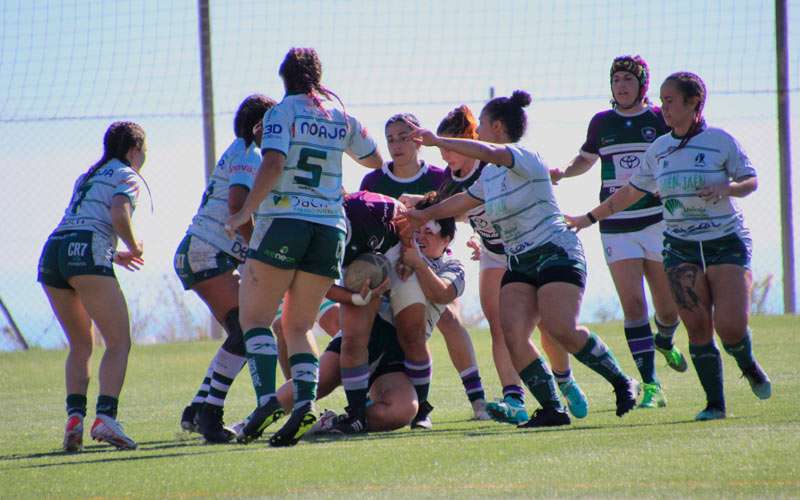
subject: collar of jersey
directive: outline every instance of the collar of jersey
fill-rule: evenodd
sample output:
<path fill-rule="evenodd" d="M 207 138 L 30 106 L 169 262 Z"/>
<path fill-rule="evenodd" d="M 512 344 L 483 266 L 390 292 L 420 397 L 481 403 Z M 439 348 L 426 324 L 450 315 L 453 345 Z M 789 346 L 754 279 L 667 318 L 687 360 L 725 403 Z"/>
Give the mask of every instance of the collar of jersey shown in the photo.
<path fill-rule="evenodd" d="M 473 165 L 468 174 L 463 176 L 464 177 L 459 177 L 454 174 L 452 170 L 450 171 L 451 177 L 454 181 L 458 182 L 462 182 L 468 179 L 473 175 L 480 164 L 480 160 L 475 160 Z"/>
<path fill-rule="evenodd" d="M 700 123 L 696 130 L 689 135 L 689 138 L 696 136 L 703 132 L 707 129 L 707 125 L 705 119 L 701 119 Z M 677 140 L 681 140 L 686 136 L 679 136 L 675 134 L 674 130 L 669 132 L 672 138 Z"/>
<path fill-rule="evenodd" d="M 417 180 L 428 171 L 428 167 L 427 163 L 423 160 L 421 160 L 420 168 L 416 175 L 410 178 L 401 178 L 397 176 L 393 173 L 389 167 L 389 165 L 394 163 L 392 162 L 388 162 L 384 163 L 382 167 L 382 171 L 390 178 L 396 182 L 401 183 L 409 183 L 413 182 Z"/>

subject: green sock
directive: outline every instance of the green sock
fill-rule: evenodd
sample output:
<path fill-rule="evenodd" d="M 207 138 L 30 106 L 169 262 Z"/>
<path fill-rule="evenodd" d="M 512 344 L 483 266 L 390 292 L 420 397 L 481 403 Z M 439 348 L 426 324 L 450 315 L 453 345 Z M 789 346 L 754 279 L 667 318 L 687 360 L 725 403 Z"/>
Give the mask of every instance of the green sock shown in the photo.
<path fill-rule="evenodd" d="M 247 331 L 244 335 L 247 362 L 249 367 L 258 405 L 262 406 L 268 402 L 270 398 L 275 397 L 277 354 L 277 346 L 274 336 L 269 328 L 254 328 Z"/>
<path fill-rule="evenodd" d="M 68 394 L 66 400 L 66 411 L 68 416 L 75 414 L 86 417 L 87 399 L 86 395 L 82 394 Z"/>
<path fill-rule="evenodd" d="M 689 345 L 689 351 L 694 365 L 702 386 L 706 394 L 708 404 L 724 409 L 725 405 L 723 386 L 723 368 L 720 353 L 713 341 L 706 345 Z"/>
<path fill-rule="evenodd" d="M 749 327 L 744 338 L 736 344 L 729 345 L 723 344 L 725 351 L 729 354 L 734 357 L 739 368 L 743 371 L 751 367 L 756 362 L 752 352 L 751 335 Z"/>
<path fill-rule="evenodd" d="M 116 419 L 118 407 L 118 398 L 106 395 L 99 395 L 97 400 L 96 407 L 96 414 L 103 414 L 111 417 Z"/>
<path fill-rule="evenodd" d="M 297 409 L 307 403 L 316 399 L 316 394 L 319 375 L 319 360 L 311 353 L 298 353 L 289 357 L 294 392 L 293 396 L 294 402 L 293 409 Z"/>
<path fill-rule="evenodd" d="M 538 358 L 530 364 L 519 373 L 521 379 L 526 385 L 533 395 L 543 408 L 550 409 L 562 410 L 563 407 L 557 393 L 555 380 L 549 368 L 542 358 Z"/>
<path fill-rule="evenodd" d="M 599 337 L 591 332 L 584 347 L 573 356 L 581 362 L 613 384 L 625 383 L 628 379 L 627 375 L 623 372 L 613 354 L 607 347 Z"/>

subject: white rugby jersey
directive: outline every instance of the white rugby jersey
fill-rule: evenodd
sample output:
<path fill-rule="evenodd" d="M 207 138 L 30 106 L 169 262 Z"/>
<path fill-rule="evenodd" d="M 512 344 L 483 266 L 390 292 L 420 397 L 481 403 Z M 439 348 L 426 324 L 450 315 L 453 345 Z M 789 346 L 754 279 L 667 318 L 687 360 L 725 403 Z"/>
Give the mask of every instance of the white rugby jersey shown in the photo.
<path fill-rule="evenodd" d="M 468 194 L 484 203 L 485 213 L 502 239 L 506 255 L 518 255 L 548 242 L 554 235 L 568 230 L 555 199 L 550 179 L 549 170 L 538 154 L 528 151 L 516 145 L 506 145 L 507 149 L 513 154 L 513 165 L 509 167 L 488 164 L 483 170 L 479 179 L 466 190 Z"/>
<path fill-rule="evenodd" d="M 112 159 L 103 165 L 90 177 L 83 182 L 86 174 L 81 175 L 75 183 L 72 197 L 63 217 L 53 232 L 72 230 L 87 230 L 100 233 L 112 240 L 112 244 L 116 246 L 116 234 L 113 228 L 110 210 L 113 196 L 123 195 L 129 198 L 132 210 L 136 208 L 140 190 L 140 179 L 137 173 L 128 165 L 117 159 Z"/>
<path fill-rule="evenodd" d="M 261 156 L 254 141 L 248 147 L 243 138 L 236 138 L 221 156 L 210 178 L 202 198 L 200 206 L 186 233 L 199 238 L 220 250 L 242 261 L 246 258 L 247 243 L 242 236 L 237 233 L 234 239 L 229 238 L 224 230 L 224 225 L 229 216 L 228 198 L 230 186 L 238 185 L 252 190 L 254 178 L 261 164 Z"/>
<path fill-rule="evenodd" d="M 423 254 L 423 259 L 427 262 L 429 266 L 438 277 L 454 285 L 456 293 L 456 297 L 460 297 L 463 293 L 465 288 L 465 273 L 464 268 L 460 261 L 454 257 L 451 251 L 448 248 L 443 255 L 437 259 L 432 259 L 426 258 Z M 430 336 L 439 319 L 446 309 L 447 304 L 437 304 L 427 300 L 426 313 L 426 334 Z M 393 325 L 393 312 L 390 306 L 388 298 L 385 297 L 379 311 L 381 318 L 385 321 Z"/>
<path fill-rule="evenodd" d="M 714 239 L 735 233 L 744 236 L 748 234 L 740 209 L 732 197 L 707 201 L 697 196 L 697 191 L 702 188 L 731 181 L 740 181 L 756 175 L 755 169 L 737 141 L 722 129 L 709 127 L 692 137 L 683 148 L 676 150 L 681 140 L 669 134 L 659 137 L 646 152 L 644 165 L 630 181 L 631 186 L 648 193 L 659 193 L 663 206 L 663 216 L 666 223 L 666 234 L 677 238 L 695 241 Z"/>
<path fill-rule="evenodd" d="M 342 154 L 346 152 L 354 158 L 366 158 L 376 151 L 376 143 L 356 119 L 323 102 L 321 109 L 307 94 L 286 95 L 282 101 L 267 112 L 263 122 L 262 153 L 272 149 L 287 155 L 284 171 L 278 183 L 261 204 L 256 213 L 256 218 L 286 218 L 299 219 L 335 227 L 345 232 L 346 228 L 342 190 Z"/>

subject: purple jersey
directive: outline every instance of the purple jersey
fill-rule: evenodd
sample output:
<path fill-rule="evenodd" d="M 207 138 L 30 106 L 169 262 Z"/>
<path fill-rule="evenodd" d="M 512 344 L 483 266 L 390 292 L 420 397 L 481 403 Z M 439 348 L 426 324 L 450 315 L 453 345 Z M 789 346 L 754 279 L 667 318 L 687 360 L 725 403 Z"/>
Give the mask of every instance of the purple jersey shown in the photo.
<path fill-rule="evenodd" d="M 402 178 L 395 176 L 392 170 L 392 162 L 386 163 L 379 169 L 369 173 L 363 178 L 360 188 L 361 190 L 384 194 L 398 199 L 403 194 L 410 194 L 423 195 L 431 191 L 437 191 L 440 187 L 449 177 L 445 170 L 428 164 L 423 161 L 417 174 L 409 178 Z"/>
<path fill-rule="evenodd" d="M 359 191 L 345 195 L 344 207 L 348 224 L 347 238 L 343 265 L 346 266 L 359 255 L 368 252 L 375 252 L 384 253 L 399 241 L 396 228 L 393 222 L 396 212 L 396 206 L 401 204 L 398 200 L 381 194 L 365 191 Z"/>

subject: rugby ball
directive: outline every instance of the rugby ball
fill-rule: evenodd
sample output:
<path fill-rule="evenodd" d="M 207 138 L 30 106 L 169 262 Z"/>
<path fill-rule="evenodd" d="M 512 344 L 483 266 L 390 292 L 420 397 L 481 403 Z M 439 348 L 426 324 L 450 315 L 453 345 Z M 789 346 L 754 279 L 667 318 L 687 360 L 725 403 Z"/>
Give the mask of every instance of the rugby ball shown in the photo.
<path fill-rule="evenodd" d="M 365 281 L 370 279 L 370 289 L 375 289 L 388 277 L 390 270 L 390 264 L 388 259 L 384 255 L 377 253 L 369 252 L 357 256 L 347 267 L 344 278 L 344 286 L 348 289 L 355 292 L 360 291 Z"/>

